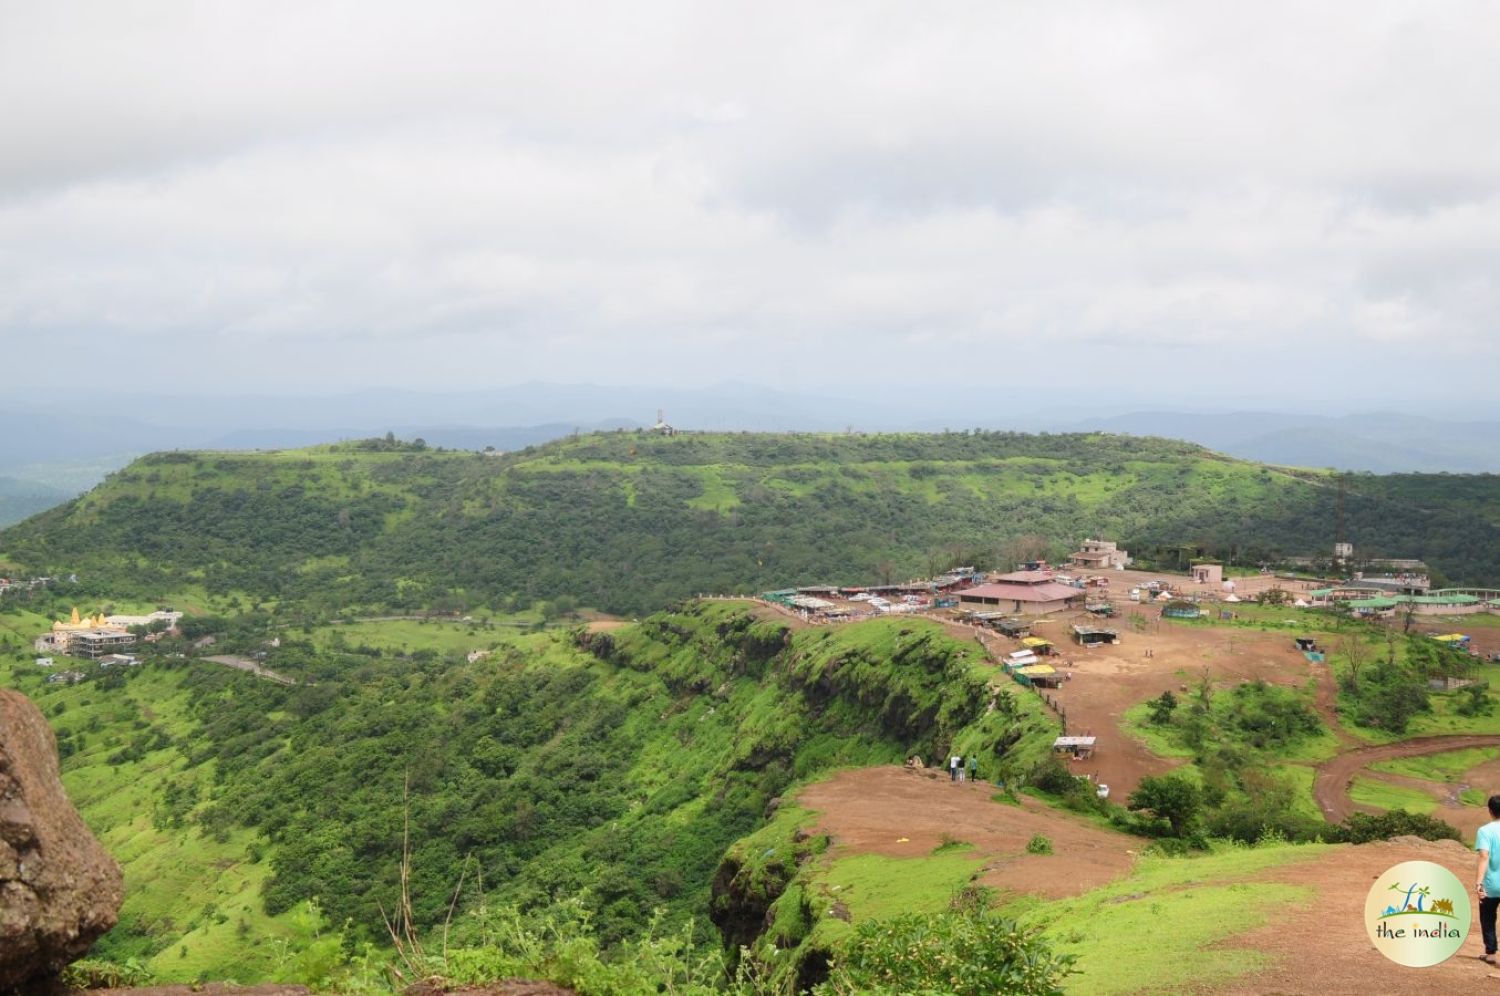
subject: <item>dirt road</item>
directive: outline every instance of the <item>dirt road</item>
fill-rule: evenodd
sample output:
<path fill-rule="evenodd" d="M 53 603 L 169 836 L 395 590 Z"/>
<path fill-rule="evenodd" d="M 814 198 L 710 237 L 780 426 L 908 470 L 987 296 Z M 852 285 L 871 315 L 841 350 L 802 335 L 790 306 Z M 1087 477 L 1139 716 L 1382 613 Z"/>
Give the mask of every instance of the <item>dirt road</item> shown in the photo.
<path fill-rule="evenodd" d="M 1358 748 L 1343 753 L 1318 766 L 1314 787 L 1314 796 L 1326 819 L 1331 822 L 1340 822 L 1358 809 L 1349 798 L 1349 789 L 1360 770 L 1373 763 L 1395 759 L 1441 753 L 1469 748 L 1500 746 L 1500 735 L 1457 734 L 1414 738 L 1389 744 Z"/>
<path fill-rule="evenodd" d="M 205 658 L 206 659 L 239 670 L 252 674 L 259 678 L 285 685 L 296 685 L 296 681 L 264 667 L 252 660 L 232 655 L 217 655 Z"/>

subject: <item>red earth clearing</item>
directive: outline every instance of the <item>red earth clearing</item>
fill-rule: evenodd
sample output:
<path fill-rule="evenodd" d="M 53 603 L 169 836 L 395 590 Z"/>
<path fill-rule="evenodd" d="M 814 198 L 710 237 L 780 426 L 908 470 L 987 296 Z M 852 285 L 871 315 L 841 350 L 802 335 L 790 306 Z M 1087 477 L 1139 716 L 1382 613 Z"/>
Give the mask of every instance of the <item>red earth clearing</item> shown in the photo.
<path fill-rule="evenodd" d="M 895 857 L 923 857 L 947 840 L 968 842 L 985 862 L 981 884 L 1019 893 L 1030 893 L 1054 898 L 1082 893 L 1129 872 L 1135 855 L 1149 842 L 1108 830 L 1025 797 L 1019 807 L 992 802 L 993 786 L 983 783 L 953 784 L 945 771 L 884 766 L 843 772 L 802 790 L 797 803 L 820 814 L 816 830 L 830 835 L 835 852 L 871 853 Z M 1045 834 L 1052 842 L 1053 855 L 1028 855 L 1025 847 L 1034 834 Z"/>

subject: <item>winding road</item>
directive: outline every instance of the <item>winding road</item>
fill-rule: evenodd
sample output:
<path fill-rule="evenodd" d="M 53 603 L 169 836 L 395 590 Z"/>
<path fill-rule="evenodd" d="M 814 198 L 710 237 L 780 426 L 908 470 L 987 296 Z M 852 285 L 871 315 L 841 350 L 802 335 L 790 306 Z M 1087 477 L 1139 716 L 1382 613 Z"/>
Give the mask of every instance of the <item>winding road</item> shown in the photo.
<path fill-rule="evenodd" d="M 1341 822 L 1358 809 L 1348 795 L 1357 773 L 1370 764 L 1393 759 L 1427 755 L 1472 748 L 1500 746 L 1500 735 L 1464 734 L 1421 737 L 1380 745 L 1358 748 L 1344 752 L 1317 767 L 1313 795 L 1328 822 Z"/>

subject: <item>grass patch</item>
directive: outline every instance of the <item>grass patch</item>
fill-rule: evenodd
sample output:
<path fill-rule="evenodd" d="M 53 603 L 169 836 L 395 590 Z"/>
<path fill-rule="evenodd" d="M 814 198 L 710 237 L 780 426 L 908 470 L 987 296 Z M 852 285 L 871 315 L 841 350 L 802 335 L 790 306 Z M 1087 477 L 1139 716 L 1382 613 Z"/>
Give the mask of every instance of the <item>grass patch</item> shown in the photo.
<path fill-rule="evenodd" d="M 1465 750 L 1378 762 L 1370 766 L 1375 771 L 1441 782 L 1455 781 L 1466 771 L 1500 757 L 1500 748 L 1474 748 Z"/>
<path fill-rule="evenodd" d="M 1276 914 L 1309 897 L 1310 890 L 1283 884 L 1250 881 L 1273 867 L 1319 858 L 1330 850 L 1330 845 L 1223 848 L 1209 855 L 1187 858 L 1141 857 L 1130 877 L 1075 898 L 1037 905 L 1025 914 L 1025 920 L 1045 927 L 1045 934 L 1058 950 L 1076 954 L 1078 974 L 1068 980 L 1069 993 L 1088 994 L 1180 991 L 1187 987 L 1224 982 L 1261 967 L 1267 959 L 1257 952 L 1217 946 L 1218 942 L 1258 928 Z M 1142 941 L 1149 937 L 1151 957 L 1142 957 Z"/>
<path fill-rule="evenodd" d="M 850 855 L 837 858 L 813 879 L 817 893 L 844 904 L 855 922 L 894 916 L 907 911 L 945 908 L 955 892 L 975 879 L 983 868 L 983 859 L 966 846 L 939 850 L 926 857 L 900 858 L 871 854 Z"/>
<path fill-rule="evenodd" d="M 1373 778 L 1355 778 L 1349 797 L 1356 804 L 1374 807 L 1384 810 L 1404 809 L 1412 813 L 1430 814 L 1438 807 L 1438 801 L 1431 796 L 1418 790 L 1390 784 Z"/>

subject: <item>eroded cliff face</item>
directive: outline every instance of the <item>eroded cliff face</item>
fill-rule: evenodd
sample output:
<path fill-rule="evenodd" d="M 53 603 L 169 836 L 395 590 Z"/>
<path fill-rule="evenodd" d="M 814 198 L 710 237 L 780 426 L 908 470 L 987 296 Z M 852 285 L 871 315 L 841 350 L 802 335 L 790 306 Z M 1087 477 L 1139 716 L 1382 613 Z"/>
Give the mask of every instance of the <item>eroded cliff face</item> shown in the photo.
<path fill-rule="evenodd" d="M 120 867 L 93 836 L 68 799 L 60 780 L 55 737 L 43 716 L 30 701 L 18 693 L 0 689 L 0 992 L 12 987 L 37 989 L 71 962 L 84 955 L 98 937 L 114 926 L 124 894 Z"/>

